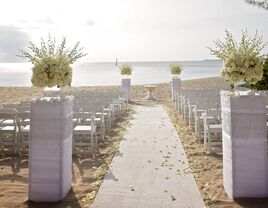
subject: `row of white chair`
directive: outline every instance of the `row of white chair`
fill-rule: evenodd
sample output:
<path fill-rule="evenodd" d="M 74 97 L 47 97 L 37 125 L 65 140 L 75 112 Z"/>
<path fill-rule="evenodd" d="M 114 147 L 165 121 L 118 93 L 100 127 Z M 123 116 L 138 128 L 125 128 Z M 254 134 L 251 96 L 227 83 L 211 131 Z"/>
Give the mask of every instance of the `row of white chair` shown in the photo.
<path fill-rule="evenodd" d="M 97 93 L 93 95 L 85 93 L 77 93 L 72 95 L 75 97 L 73 107 L 73 153 L 82 154 L 94 153 L 98 146 L 98 141 L 99 139 L 103 140 L 107 131 L 109 131 L 116 120 L 122 116 L 127 111 L 127 103 L 119 93 Z M 30 101 L 24 102 L 17 104 L 13 104 L 3 105 L 0 109 L 0 154 L 8 154 L 27 153 L 28 151 L 30 124 L 30 116 L 31 106 Z M 56 96 L 54 93 L 52 96 Z M 66 96 L 62 94 L 61 96 Z"/>
<path fill-rule="evenodd" d="M 184 119 L 191 129 L 198 135 L 204 138 L 204 146 L 210 153 L 212 150 L 212 144 L 211 146 L 212 139 L 212 135 L 217 135 L 221 133 L 221 121 L 220 98 L 220 94 L 219 90 L 180 90 L 176 96 L 176 108 L 182 115 Z"/>
<path fill-rule="evenodd" d="M 220 91 L 216 90 L 180 90 L 176 95 L 176 108 L 182 115 L 186 122 L 195 132 L 199 136 L 204 139 L 204 146 L 210 154 L 212 151 L 212 142 L 221 142 L 222 130 L 221 110 L 220 108 L 221 104 L 220 95 Z M 266 97 L 267 113 L 267 122 L 268 120 L 268 96 L 267 92 L 258 92 Z M 268 127 L 268 121 L 267 124 Z"/>

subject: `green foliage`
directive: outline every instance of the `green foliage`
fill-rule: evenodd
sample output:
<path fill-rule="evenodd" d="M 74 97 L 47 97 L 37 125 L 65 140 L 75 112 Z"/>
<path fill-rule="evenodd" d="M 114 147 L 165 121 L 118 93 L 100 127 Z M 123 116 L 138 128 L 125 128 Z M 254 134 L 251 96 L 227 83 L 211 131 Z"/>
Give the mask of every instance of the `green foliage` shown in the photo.
<path fill-rule="evenodd" d="M 240 42 L 238 43 L 234 40 L 232 34 L 226 30 L 226 36 L 224 41 L 219 40 L 215 41 L 215 49 L 209 48 L 211 54 L 216 56 L 222 60 L 224 64 L 221 70 L 221 75 L 233 85 L 241 82 L 245 82 L 248 84 L 255 84 L 262 79 L 263 73 L 263 57 L 261 54 L 262 49 L 264 48 L 266 44 L 263 41 L 262 37 L 256 32 L 253 37 L 249 36 L 247 30 L 242 31 L 242 37 Z"/>
<path fill-rule="evenodd" d="M 268 0 L 246 0 L 246 2 L 252 5 L 260 7 L 266 10 L 268 10 Z"/>
<path fill-rule="evenodd" d="M 181 65 L 177 64 L 171 64 L 170 67 L 170 71 L 172 75 L 177 75 L 181 74 L 181 73 L 183 69 Z"/>
<path fill-rule="evenodd" d="M 73 48 L 67 48 L 66 43 L 66 38 L 63 38 L 61 43 L 58 45 L 56 44 L 56 40 L 49 35 L 47 41 L 41 38 L 40 46 L 36 46 L 33 42 L 29 42 L 28 51 L 20 50 L 21 54 L 20 57 L 29 61 L 34 65 L 32 70 L 33 72 L 31 80 L 34 87 L 53 87 L 55 86 L 60 87 L 64 87 L 70 85 L 72 80 L 72 69 L 70 65 L 80 58 L 86 55 L 82 52 L 83 48 L 79 48 L 79 42 L 77 42 Z"/>
<path fill-rule="evenodd" d="M 259 35 L 257 31 L 253 37 L 250 37 L 247 30 L 243 31 L 242 32 L 242 36 L 241 40 L 239 44 L 235 41 L 231 33 L 227 30 L 225 30 L 226 36 L 224 41 L 218 40 L 214 41 L 216 47 L 213 49 L 209 47 L 208 49 L 209 49 L 211 54 L 216 56 L 224 61 L 228 59 L 230 54 L 240 51 L 246 54 L 251 53 L 257 56 L 261 54 L 260 53 L 264 48 L 266 44 L 263 43 L 263 37 Z"/>
<path fill-rule="evenodd" d="M 27 47 L 29 51 L 25 51 L 21 50 L 20 49 L 21 55 L 17 55 L 20 57 L 24 59 L 28 59 L 31 63 L 35 65 L 38 64 L 44 60 L 42 59 L 50 58 L 59 60 L 63 65 L 67 65 L 72 64 L 77 60 L 87 55 L 82 52 L 83 48 L 79 48 L 79 42 L 77 42 L 73 48 L 67 48 L 66 43 L 66 39 L 64 36 L 61 42 L 57 47 L 56 42 L 56 40 L 49 35 L 48 34 L 48 38 L 46 42 L 42 37 L 41 40 L 40 45 L 39 47 L 34 44 L 34 43 L 30 41 L 28 47 Z"/>
<path fill-rule="evenodd" d="M 131 65 L 127 64 L 122 64 L 124 65 L 120 66 L 121 75 L 129 75 L 129 77 L 132 73 L 132 69 Z"/>

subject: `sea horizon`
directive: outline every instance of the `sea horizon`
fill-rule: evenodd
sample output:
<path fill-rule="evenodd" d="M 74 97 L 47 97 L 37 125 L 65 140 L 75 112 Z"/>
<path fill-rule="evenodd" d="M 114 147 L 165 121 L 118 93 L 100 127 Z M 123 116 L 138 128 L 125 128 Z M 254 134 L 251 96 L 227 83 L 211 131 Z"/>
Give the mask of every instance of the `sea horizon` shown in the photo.
<path fill-rule="evenodd" d="M 127 63 L 131 65 L 133 69 L 133 73 L 131 77 L 132 86 L 133 85 L 154 84 L 170 82 L 171 76 L 169 69 L 170 64 L 176 63 L 181 65 L 184 68 L 180 77 L 182 80 L 186 80 L 202 78 L 219 76 L 220 69 L 222 64 L 221 60 L 213 59 L 203 59 L 205 60 L 187 61 L 131 61 L 121 62 L 119 61 L 117 66 L 115 66 L 115 62 L 82 62 L 72 65 L 73 71 L 73 75 L 72 86 L 78 87 L 79 86 L 105 86 L 107 85 L 116 86 L 121 84 L 121 77 L 119 68 L 121 64 Z M 0 63 L 0 86 L 17 86 L 30 87 L 31 85 L 32 63 L 27 62 L 16 62 L 12 63 Z"/>

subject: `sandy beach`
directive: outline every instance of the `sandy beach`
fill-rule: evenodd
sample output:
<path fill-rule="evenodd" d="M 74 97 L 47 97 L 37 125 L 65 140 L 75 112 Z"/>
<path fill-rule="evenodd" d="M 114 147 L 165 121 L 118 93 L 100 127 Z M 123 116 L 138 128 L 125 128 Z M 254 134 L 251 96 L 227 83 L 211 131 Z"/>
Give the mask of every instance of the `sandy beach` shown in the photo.
<path fill-rule="evenodd" d="M 94 158 L 83 158 L 75 157 L 73 161 L 73 188 L 66 198 L 61 203 L 53 204 L 36 204 L 27 202 L 28 186 L 28 160 L 27 156 L 17 157 L 18 158 L 1 156 L 0 161 L 0 207 L 52 207 L 67 207 L 68 204 L 71 207 L 89 207 L 93 201 L 106 171 L 121 139 L 132 113 L 135 111 L 135 103 L 145 103 L 142 99 L 146 94 L 146 89 L 141 85 L 137 86 L 132 86 L 131 91 L 134 102 L 131 109 L 127 115 L 114 126 L 113 130 L 107 135 L 107 140 L 100 145 L 100 153 Z M 222 154 L 209 154 L 204 150 L 201 139 L 196 136 L 187 126 L 181 116 L 176 112 L 174 104 L 171 100 L 170 83 L 164 83 L 162 84 L 157 84 L 157 88 L 154 92 L 157 102 L 164 105 L 182 141 L 193 174 L 207 207 L 223 208 L 236 207 L 268 207 L 268 199 L 234 201 L 229 199 L 225 193 L 222 183 Z M 0 104 L 13 103 L 38 97 L 42 94 L 42 90 L 34 88 L 0 87 Z M 226 83 L 222 78 L 218 77 L 210 78 L 182 81 L 182 89 L 226 89 Z M 107 86 L 105 87 L 81 87 L 67 88 L 63 90 L 71 92 L 78 91 L 82 92 L 105 91 L 117 91 L 121 88 L 118 86 Z"/>
<path fill-rule="evenodd" d="M 3 104 L 15 103 L 21 101 L 32 99 L 42 95 L 43 89 L 36 88 L 30 87 L 0 87 L 0 105 Z M 226 85 L 225 81 L 220 77 L 211 77 L 213 78 L 208 78 L 189 80 L 182 81 L 182 89 L 225 89 Z M 96 91 L 101 92 L 105 92 L 116 91 L 120 90 L 120 86 L 96 86 L 92 87 L 77 87 L 65 88 L 61 90 L 64 92 L 94 92 Z M 153 93 L 157 100 L 170 99 L 171 95 L 170 88 L 170 83 L 162 83 L 160 84 L 156 84 L 157 88 Z M 131 87 L 131 92 L 133 100 L 139 100 L 146 96 L 146 90 L 144 85 L 137 85 Z"/>

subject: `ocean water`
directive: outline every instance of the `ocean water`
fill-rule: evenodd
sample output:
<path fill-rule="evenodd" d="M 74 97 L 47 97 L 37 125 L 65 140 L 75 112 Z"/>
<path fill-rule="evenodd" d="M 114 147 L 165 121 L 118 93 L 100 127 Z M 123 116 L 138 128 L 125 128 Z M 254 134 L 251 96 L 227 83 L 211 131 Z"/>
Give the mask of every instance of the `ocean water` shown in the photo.
<path fill-rule="evenodd" d="M 202 61 L 160 62 L 128 62 L 133 68 L 133 72 L 131 78 L 132 85 L 151 84 L 169 82 L 171 79 L 169 68 L 170 64 L 175 63 L 181 64 L 183 68 L 183 72 L 180 76 L 182 80 L 194 79 L 208 77 L 219 76 L 220 69 L 222 64 L 221 61 L 215 60 L 206 60 Z M 73 75 L 72 86 L 92 86 L 115 85 L 120 85 L 121 81 L 121 77 L 119 67 L 122 63 L 118 63 L 118 67 L 112 62 L 100 62 L 98 63 L 80 63 L 73 65 Z M 31 64 L 27 63 L 0 63 L 0 86 L 31 86 Z"/>

